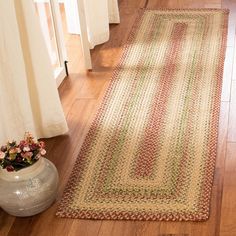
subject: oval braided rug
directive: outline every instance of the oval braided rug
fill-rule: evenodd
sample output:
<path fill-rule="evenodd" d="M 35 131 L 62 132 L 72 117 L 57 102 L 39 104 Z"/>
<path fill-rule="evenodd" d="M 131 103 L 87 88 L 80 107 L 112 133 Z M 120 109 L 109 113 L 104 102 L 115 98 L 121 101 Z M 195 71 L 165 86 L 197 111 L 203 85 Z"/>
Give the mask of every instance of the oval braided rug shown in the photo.
<path fill-rule="evenodd" d="M 61 217 L 93 219 L 167 220 L 201 221 L 208 219 L 216 155 L 217 135 L 222 81 L 227 29 L 228 11 L 217 9 L 200 9 L 195 10 L 141 10 L 124 50 L 122 58 L 113 75 L 112 81 L 99 110 L 86 137 L 56 214 Z"/>

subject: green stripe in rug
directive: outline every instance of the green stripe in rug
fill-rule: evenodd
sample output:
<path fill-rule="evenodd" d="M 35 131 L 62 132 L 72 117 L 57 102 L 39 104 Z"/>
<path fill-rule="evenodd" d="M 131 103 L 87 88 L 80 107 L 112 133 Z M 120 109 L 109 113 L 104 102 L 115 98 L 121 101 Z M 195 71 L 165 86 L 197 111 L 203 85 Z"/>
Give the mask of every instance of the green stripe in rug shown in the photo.
<path fill-rule="evenodd" d="M 80 152 L 56 214 L 61 217 L 92 219 L 162 220 L 197 221 L 206 220 L 209 216 L 210 201 L 216 155 L 217 135 L 224 59 L 226 43 L 228 10 L 212 9 L 200 9 L 195 10 L 146 10 L 141 12 L 125 47 L 122 58 L 114 73 L 111 83 L 100 108 L 89 130 Z"/>

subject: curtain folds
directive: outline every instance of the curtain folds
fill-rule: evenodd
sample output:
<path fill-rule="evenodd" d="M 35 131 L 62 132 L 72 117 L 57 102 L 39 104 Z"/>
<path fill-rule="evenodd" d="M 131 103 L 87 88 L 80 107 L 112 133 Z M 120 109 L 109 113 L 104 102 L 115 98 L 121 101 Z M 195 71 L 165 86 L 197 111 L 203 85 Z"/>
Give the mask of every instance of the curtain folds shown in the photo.
<path fill-rule="evenodd" d="M 120 22 L 118 6 L 118 1 L 116 0 L 84 0 L 85 13 L 86 17 L 88 34 L 88 38 L 90 45 L 91 50 L 95 46 L 99 44 L 103 43 L 109 40 L 109 23 L 118 23 Z"/>
<path fill-rule="evenodd" d="M 66 133 L 68 129 L 59 98 L 49 57 L 34 7 L 33 1 L 27 0 L 0 0 L 0 93 L 0 107 L 1 111 L 0 120 L 0 145 L 9 140 L 13 139 L 17 140 L 21 139 L 26 131 L 30 132 L 38 138 L 55 136 Z"/>

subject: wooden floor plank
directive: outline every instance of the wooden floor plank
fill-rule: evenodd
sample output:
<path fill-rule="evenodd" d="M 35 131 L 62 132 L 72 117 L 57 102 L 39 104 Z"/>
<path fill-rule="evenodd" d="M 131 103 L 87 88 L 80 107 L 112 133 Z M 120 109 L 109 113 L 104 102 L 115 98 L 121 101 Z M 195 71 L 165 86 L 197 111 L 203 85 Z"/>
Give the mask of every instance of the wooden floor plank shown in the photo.
<path fill-rule="evenodd" d="M 175 0 L 156 0 L 158 1 L 153 0 L 149 0 L 148 3 L 147 7 L 150 8 L 156 9 L 159 8 L 182 8 L 204 8 L 204 5 L 209 2 L 208 1 L 206 2 L 203 0 L 195 1 L 197 0 L 179 0 L 181 1 Z"/>
<path fill-rule="evenodd" d="M 216 168 L 224 168 L 226 152 L 227 142 L 228 135 L 229 111 L 230 103 L 228 102 L 221 102 L 221 106 L 219 123 L 218 140 L 217 151 Z"/>
<path fill-rule="evenodd" d="M 234 49 L 234 48 L 235 47 L 227 47 L 226 52 L 224 68 L 224 73 L 222 89 L 221 101 L 228 102 L 230 101 L 231 88 L 231 84 L 233 68 Z"/>
<path fill-rule="evenodd" d="M 236 65 L 235 67 L 236 63 L 236 49 L 234 52 L 234 59 L 233 66 L 234 64 L 233 69 L 232 80 L 235 81 L 236 81 Z"/>
<path fill-rule="evenodd" d="M 3 236 L 8 234 L 14 222 L 15 218 L 15 217 L 9 215 L 3 211 L 0 211 L 0 235 L 4 235 Z"/>
<path fill-rule="evenodd" d="M 229 125 L 228 138 L 228 142 L 236 142 L 236 110 L 236 80 L 232 81 L 231 92 L 230 106 L 229 119 Z"/>
<path fill-rule="evenodd" d="M 228 35 L 227 46 L 230 47 L 234 47 L 235 43 L 235 38 L 236 26 L 235 28 L 236 22 L 236 1 L 234 0 L 222 0 L 222 8 L 231 10 L 230 11 L 229 16 L 228 31 Z"/>
<path fill-rule="evenodd" d="M 224 180 L 224 187 L 221 214 L 221 225 L 220 229 L 221 235 L 227 236 L 231 236 L 236 235 L 236 143 L 228 143 L 227 150 L 226 160 L 226 164 Z"/>
<path fill-rule="evenodd" d="M 208 3 L 204 5 L 204 8 L 217 8 L 221 9 L 222 7 L 221 3 Z"/>

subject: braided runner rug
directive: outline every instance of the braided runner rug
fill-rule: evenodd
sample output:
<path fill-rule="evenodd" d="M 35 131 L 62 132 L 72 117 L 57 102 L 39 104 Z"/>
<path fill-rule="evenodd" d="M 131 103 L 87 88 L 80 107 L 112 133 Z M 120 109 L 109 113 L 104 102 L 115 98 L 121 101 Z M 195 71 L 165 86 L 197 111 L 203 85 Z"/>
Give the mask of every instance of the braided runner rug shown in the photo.
<path fill-rule="evenodd" d="M 198 10 L 141 10 L 124 50 L 121 60 L 115 71 L 106 95 L 86 137 L 61 201 L 56 216 L 64 217 L 93 219 L 109 219 L 195 221 L 206 220 L 209 216 L 210 201 L 216 154 L 217 136 L 223 68 L 226 42 L 228 11 L 218 9 L 202 9 Z"/>

